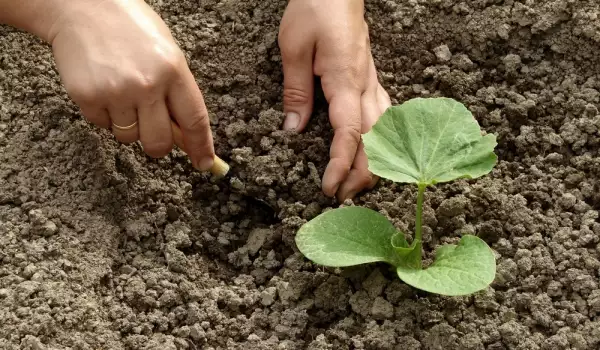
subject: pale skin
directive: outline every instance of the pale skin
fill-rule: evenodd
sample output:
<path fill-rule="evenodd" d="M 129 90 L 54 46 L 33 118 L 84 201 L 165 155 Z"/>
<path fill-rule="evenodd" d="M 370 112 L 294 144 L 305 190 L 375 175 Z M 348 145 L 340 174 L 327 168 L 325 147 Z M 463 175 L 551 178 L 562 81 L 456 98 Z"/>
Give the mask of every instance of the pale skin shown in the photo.
<path fill-rule="evenodd" d="M 197 85 L 184 56 L 163 20 L 142 0 L 0 0 L 0 22 L 32 33 L 51 45 L 60 78 L 71 99 L 79 106 L 84 117 L 98 127 L 110 129 L 118 141 L 127 144 L 139 141 L 148 156 L 156 158 L 166 156 L 174 147 L 171 121 L 175 121 L 180 127 L 185 149 L 194 167 L 203 172 L 213 166 L 214 145 L 206 107 L 201 90 Z M 367 132 L 391 103 L 388 95 L 379 83 L 370 48 L 367 25 L 364 19 L 364 4 L 362 0 L 290 0 L 281 21 L 278 40 L 282 57 L 284 77 L 284 129 L 303 132 L 313 110 L 314 76 L 320 76 L 323 91 L 329 104 L 329 118 L 334 131 L 329 162 L 322 180 L 323 193 L 342 201 L 374 186 L 378 179 L 367 168 L 367 160 L 360 141 L 360 134 Z M 114 126 L 128 126 L 138 122 L 134 127 L 124 130 Z"/>

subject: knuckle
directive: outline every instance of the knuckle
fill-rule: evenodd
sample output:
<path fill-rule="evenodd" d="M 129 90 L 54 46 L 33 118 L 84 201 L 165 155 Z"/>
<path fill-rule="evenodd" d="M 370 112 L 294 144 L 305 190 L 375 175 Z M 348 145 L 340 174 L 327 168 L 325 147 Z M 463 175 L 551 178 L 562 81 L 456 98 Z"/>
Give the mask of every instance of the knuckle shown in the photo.
<path fill-rule="evenodd" d="M 130 73 L 124 74 L 120 81 L 114 81 L 111 85 L 111 92 L 113 96 L 123 96 L 123 94 L 131 93 L 146 97 L 150 94 L 155 93 L 159 85 L 159 77 L 153 73 L 148 73 L 138 70 L 132 70 Z"/>
<path fill-rule="evenodd" d="M 181 52 L 175 51 L 170 53 L 163 56 L 162 62 L 160 64 L 160 70 L 164 76 L 169 76 L 176 74 L 185 60 L 185 58 Z"/>
<path fill-rule="evenodd" d="M 362 56 L 369 48 L 369 36 L 368 32 L 355 35 L 349 35 L 342 40 L 339 44 L 339 52 L 345 52 L 349 57 L 353 57 Z"/>
<path fill-rule="evenodd" d="M 84 118 L 89 122 L 101 128 L 107 128 L 111 125 L 109 120 L 98 113 L 83 113 Z"/>
<path fill-rule="evenodd" d="M 98 98 L 99 94 L 95 88 L 77 85 L 65 85 L 65 89 L 74 101 L 79 104 L 91 104 L 95 103 Z"/>
<path fill-rule="evenodd" d="M 282 24 L 280 25 L 277 37 L 278 44 L 282 50 L 286 45 L 285 46 L 286 41 L 285 40 L 287 35 L 288 29 L 287 30 L 288 26 L 286 21 L 285 23 L 285 17 L 283 21 L 282 19 Z"/>
<path fill-rule="evenodd" d="M 347 135 L 354 141 L 358 143 L 360 141 L 361 137 L 361 131 L 360 133 L 361 127 L 360 122 L 352 121 L 349 122 L 349 123 L 341 127 L 336 131 L 341 134 Z"/>
<path fill-rule="evenodd" d="M 123 88 L 126 87 L 129 80 L 130 80 L 130 76 L 126 74 L 120 74 L 118 75 L 113 77 L 109 77 L 106 81 L 106 82 L 103 88 L 105 90 L 115 94 L 121 93 L 119 92 L 125 89 Z"/>
<path fill-rule="evenodd" d="M 310 37 L 306 36 L 301 38 L 294 37 L 292 41 L 287 33 L 287 29 L 282 29 L 279 34 L 278 39 L 278 43 L 280 50 L 281 57 L 283 61 L 293 61 L 302 59 L 307 57 L 312 51 L 310 48 L 311 40 L 310 42 Z"/>
<path fill-rule="evenodd" d="M 291 87 L 284 88 L 283 97 L 284 105 L 304 105 L 308 103 L 310 98 L 309 93 L 302 89 L 295 88 Z"/>
<path fill-rule="evenodd" d="M 143 75 L 136 79 L 134 84 L 143 96 L 147 97 L 148 96 L 153 96 L 157 95 L 160 85 L 160 81 L 156 76 L 152 75 Z"/>
<path fill-rule="evenodd" d="M 109 78 L 104 82 L 102 90 L 107 99 L 114 101 L 120 101 L 125 97 L 124 93 L 128 91 L 132 87 L 131 82 L 135 79 L 128 75 L 124 75 L 118 78 Z"/>
<path fill-rule="evenodd" d="M 178 74 L 185 59 L 182 54 L 180 54 L 176 51 L 173 50 L 161 56 L 161 58 L 153 70 L 149 72 L 141 72 L 137 74 L 131 74 L 126 80 L 126 86 L 132 86 L 137 88 L 143 95 L 155 95 L 159 93 L 161 86 L 174 78 Z"/>
<path fill-rule="evenodd" d="M 373 180 L 373 176 L 368 172 L 362 171 L 357 175 L 357 185 L 359 186 L 358 190 L 359 189 L 365 188 L 370 186 Z"/>
<path fill-rule="evenodd" d="M 185 124 L 185 129 L 194 133 L 202 131 L 207 127 L 208 123 L 208 115 L 206 111 L 194 111 L 188 119 L 188 123 Z"/>
<path fill-rule="evenodd" d="M 358 60 L 357 60 L 347 64 L 344 68 L 344 72 L 347 78 L 348 79 L 352 81 L 358 81 L 364 74 L 364 70 L 362 66 Z"/>
<path fill-rule="evenodd" d="M 294 34 L 296 32 L 296 28 L 303 25 L 302 18 L 314 18 L 322 14 L 321 7 L 322 7 L 321 0 L 304 0 L 299 8 L 294 4 L 290 4 L 286 9 L 281 20 L 278 33 L 278 43 L 280 47 L 285 46 L 293 46 L 297 41 L 298 36 Z M 293 39 L 288 41 L 288 39 Z"/>
<path fill-rule="evenodd" d="M 284 44 L 280 45 L 281 47 L 281 52 L 282 60 L 287 61 L 292 61 L 301 59 L 302 57 L 306 55 L 307 51 L 304 46 L 305 45 L 288 45 L 286 40 Z"/>
<path fill-rule="evenodd" d="M 343 84 L 345 88 L 362 92 L 365 79 L 365 69 L 361 63 L 357 59 L 348 60 L 338 63 L 337 67 L 333 68 L 331 75 L 327 77 L 327 80 L 330 84 L 337 85 Z"/>
<path fill-rule="evenodd" d="M 340 156 L 339 155 L 336 159 L 335 157 L 336 163 L 336 168 L 338 169 L 345 174 L 348 174 L 352 168 L 352 161 L 349 159 L 344 158 Z"/>

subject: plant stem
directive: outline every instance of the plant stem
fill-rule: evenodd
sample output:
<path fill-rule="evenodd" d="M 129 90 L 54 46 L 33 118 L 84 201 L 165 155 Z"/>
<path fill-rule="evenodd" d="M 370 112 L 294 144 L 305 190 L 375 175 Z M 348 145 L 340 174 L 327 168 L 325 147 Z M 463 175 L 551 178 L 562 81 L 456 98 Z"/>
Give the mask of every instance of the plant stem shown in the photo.
<path fill-rule="evenodd" d="M 424 193 L 427 186 L 426 184 L 418 184 L 417 206 L 416 213 L 415 240 L 422 241 L 422 209 L 424 198 Z"/>

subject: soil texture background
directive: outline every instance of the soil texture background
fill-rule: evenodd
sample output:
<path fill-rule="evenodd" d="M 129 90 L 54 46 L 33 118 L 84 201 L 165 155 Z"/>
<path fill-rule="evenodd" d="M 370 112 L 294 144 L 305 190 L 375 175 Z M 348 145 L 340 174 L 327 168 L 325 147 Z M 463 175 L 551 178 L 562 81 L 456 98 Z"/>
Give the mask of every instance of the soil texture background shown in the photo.
<path fill-rule="evenodd" d="M 344 349 L 579 350 L 600 348 L 600 152 L 600 4 L 594 0 L 367 0 L 366 5 L 374 58 L 383 85 L 396 104 L 418 96 L 448 96 L 461 101 L 470 109 L 486 132 L 497 134 L 499 164 L 486 178 L 442 185 L 426 192 L 424 231 L 427 252 L 468 232 L 484 238 L 497 254 L 498 274 L 490 289 L 469 297 L 451 298 L 421 293 L 399 282 L 384 264 L 337 270 L 311 265 L 294 248 L 294 235 L 299 226 L 326 209 L 340 205 L 321 194 L 320 179 L 327 162 L 331 135 L 326 105 L 320 96 L 308 130 L 300 135 L 282 132 L 282 72 L 276 33 L 287 1 L 232 0 L 150 1 L 172 29 L 205 96 L 215 136 L 217 153 L 239 171 L 233 183 L 220 182 L 192 170 L 187 157 L 177 150 L 159 161 L 146 157 L 139 145 L 121 146 L 107 133 L 87 124 L 67 96 L 56 72 L 50 48 L 34 37 L 7 27 L 0 27 L 0 349 Z M 412 230 L 416 188 L 384 181 L 347 205 L 362 205 L 386 214 L 399 229 Z M 275 208 L 276 218 L 268 218 L 253 196 Z"/>

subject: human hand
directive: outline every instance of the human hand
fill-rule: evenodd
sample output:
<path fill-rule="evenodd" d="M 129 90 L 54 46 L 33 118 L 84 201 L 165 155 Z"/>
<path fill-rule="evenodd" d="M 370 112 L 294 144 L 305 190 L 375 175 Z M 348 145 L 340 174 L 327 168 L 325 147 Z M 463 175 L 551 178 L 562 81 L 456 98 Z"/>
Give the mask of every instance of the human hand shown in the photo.
<path fill-rule="evenodd" d="M 361 134 L 368 132 L 379 117 L 391 104 L 390 98 L 378 81 L 370 47 L 368 28 L 364 18 L 364 4 L 362 0 L 290 0 L 282 19 L 279 36 L 279 44 L 282 56 L 284 76 L 284 110 L 286 117 L 283 128 L 303 131 L 312 113 L 314 89 L 313 75 L 320 76 L 322 88 L 329 105 L 329 118 L 334 131 L 329 162 L 324 175 L 322 186 L 325 194 L 332 197 L 336 195 L 340 201 L 353 197 L 365 188 L 372 188 L 379 179 L 368 170 L 367 158 L 361 141 Z"/>
<path fill-rule="evenodd" d="M 46 39 L 51 43 L 58 71 L 69 95 L 79 106 L 86 119 L 99 127 L 111 129 L 117 140 L 127 144 L 139 140 L 148 155 L 156 158 L 166 156 L 174 147 L 173 128 L 180 127 L 185 149 L 195 167 L 203 171 L 212 167 L 214 159 L 214 146 L 206 107 L 201 93 L 182 53 L 164 22 L 143 0 L 116 0 L 94 1 L 85 0 L 68 2 L 61 15 L 53 24 Z"/>

